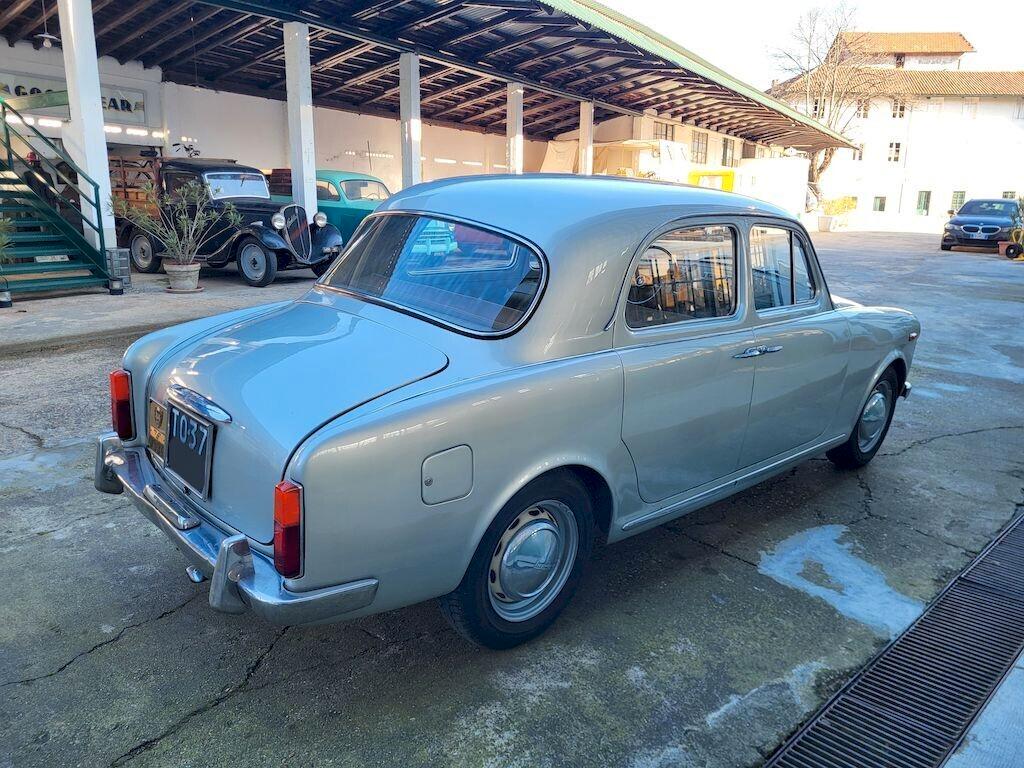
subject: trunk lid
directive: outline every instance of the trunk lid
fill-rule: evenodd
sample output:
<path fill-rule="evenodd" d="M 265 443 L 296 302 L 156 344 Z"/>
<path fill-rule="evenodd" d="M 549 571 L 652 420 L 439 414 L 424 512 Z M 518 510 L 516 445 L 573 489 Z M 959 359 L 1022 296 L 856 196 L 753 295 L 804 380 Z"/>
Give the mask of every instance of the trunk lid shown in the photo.
<path fill-rule="evenodd" d="M 386 325 L 330 307 L 300 301 L 233 325 L 180 348 L 152 375 L 147 396 L 165 405 L 168 385 L 185 387 L 228 412 L 231 422 L 215 424 L 209 498 L 197 502 L 211 515 L 260 542 L 269 543 L 273 535 L 273 487 L 281 478 L 288 458 L 303 439 L 326 422 L 377 397 L 441 371 L 447 366 L 448 358 L 437 348 Z"/>

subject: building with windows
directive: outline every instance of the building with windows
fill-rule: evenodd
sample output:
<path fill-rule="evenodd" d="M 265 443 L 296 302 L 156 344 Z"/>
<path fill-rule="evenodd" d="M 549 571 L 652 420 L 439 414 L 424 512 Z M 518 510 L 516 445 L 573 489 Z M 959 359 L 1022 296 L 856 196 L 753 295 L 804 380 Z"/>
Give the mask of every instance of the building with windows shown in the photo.
<path fill-rule="evenodd" d="M 836 43 L 856 45 L 862 53 L 859 69 L 849 72 L 850 81 L 863 84 L 866 93 L 848 108 L 854 113 L 845 132 L 858 149 L 839 149 L 821 180 L 820 189 L 823 199 L 853 197 L 856 207 L 846 218 L 850 228 L 940 232 L 949 210 L 958 208 L 966 198 L 1024 197 L 1024 71 L 992 72 L 967 69 L 973 46 L 959 33 L 890 33 L 858 32 Z M 794 87 L 788 100 L 797 108 L 805 108 Z M 821 118 L 820 105 L 811 104 L 806 111 Z"/>

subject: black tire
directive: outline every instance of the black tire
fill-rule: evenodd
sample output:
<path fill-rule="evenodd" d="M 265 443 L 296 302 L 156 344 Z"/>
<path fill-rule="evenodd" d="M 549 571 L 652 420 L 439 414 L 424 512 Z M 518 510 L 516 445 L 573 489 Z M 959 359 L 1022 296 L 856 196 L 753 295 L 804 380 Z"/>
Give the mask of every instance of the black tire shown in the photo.
<path fill-rule="evenodd" d="M 276 254 L 269 250 L 254 237 L 248 236 L 241 239 L 236 250 L 236 259 L 238 271 L 244 282 L 255 287 L 264 287 L 270 284 L 276 277 L 278 263 Z"/>
<path fill-rule="evenodd" d="M 129 241 L 129 253 L 132 266 L 138 273 L 156 273 L 161 269 L 162 259 L 157 254 L 151 238 L 143 232 L 136 231 L 131 234 Z"/>
<path fill-rule="evenodd" d="M 590 496 L 581 482 L 569 472 L 557 472 L 541 477 L 515 494 L 495 518 L 482 539 L 460 584 L 455 591 L 439 599 L 441 611 L 454 628 L 465 638 L 477 644 L 494 649 L 510 648 L 528 641 L 542 634 L 555 620 L 574 594 L 592 552 L 594 536 L 593 508 Z M 491 563 L 506 542 L 511 531 L 524 530 L 537 519 L 530 519 L 538 505 L 552 501 L 567 507 L 575 521 L 577 536 L 576 549 L 570 566 L 568 556 L 564 561 L 567 573 L 564 581 L 540 612 L 522 620 L 511 621 L 499 614 L 493 605 L 492 584 L 496 582 Z M 530 522 L 518 522 L 524 515 Z"/>
<path fill-rule="evenodd" d="M 1024 246 L 1017 243 L 1012 243 L 1006 247 L 1005 254 L 1006 258 L 1010 259 L 1014 259 L 1020 256 L 1024 251 Z"/>
<path fill-rule="evenodd" d="M 899 393 L 900 385 L 898 377 L 894 369 L 890 366 L 876 381 L 867 399 L 859 412 L 857 421 L 848 440 L 843 444 L 827 452 L 828 459 L 836 466 L 843 469 L 856 469 L 869 463 L 878 451 L 883 443 L 890 427 Z M 864 435 L 861 430 L 861 425 L 876 393 L 887 389 L 886 413 L 881 431 L 866 444 Z"/>
<path fill-rule="evenodd" d="M 952 247 L 952 245 L 943 243 L 940 246 L 941 250 L 946 251 L 951 251 Z"/>
<path fill-rule="evenodd" d="M 332 265 L 335 259 L 325 259 L 315 264 L 311 265 L 311 269 L 317 278 L 322 277 Z"/>

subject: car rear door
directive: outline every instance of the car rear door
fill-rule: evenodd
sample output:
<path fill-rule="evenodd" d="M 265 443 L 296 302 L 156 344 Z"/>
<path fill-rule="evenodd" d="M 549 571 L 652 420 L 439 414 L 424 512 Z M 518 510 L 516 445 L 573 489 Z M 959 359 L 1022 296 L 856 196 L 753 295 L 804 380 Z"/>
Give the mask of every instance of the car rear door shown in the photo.
<path fill-rule="evenodd" d="M 631 264 L 615 330 L 616 347 L 623 363 L 624 389 L 622 437 L 635 463 L 641 497 L 648 503 L 658 502 L 722 478 L 735 470 L 746 427 L 756 361 L 743 354 L 754 345 L 753 333 L 744 323 L 747 288 L 743 279 L 740 224 L 737 220 L 717 219 L 675 224 L 653 236 Z"/>
<path fill-rule="evenodd" d="M 851 336 L 846 318 L 834 310 L 810 243 L 802 232 L 782 221 L 753 222 L 747 231 L 747 251 L 749 256 L 756 367 L 748 426 L 739 465 L 745 468 L 831 437 L 846 374 Z"/>

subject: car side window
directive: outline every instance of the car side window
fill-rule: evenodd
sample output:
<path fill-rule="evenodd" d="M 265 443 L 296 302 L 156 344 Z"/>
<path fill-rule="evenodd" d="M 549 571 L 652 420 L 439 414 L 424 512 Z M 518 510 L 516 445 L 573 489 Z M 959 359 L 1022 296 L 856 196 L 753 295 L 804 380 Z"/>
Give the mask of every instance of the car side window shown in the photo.
<path fill-rule="evenodd" d="M 167 173 L 163 175 L 166 194 L 173 195 L 179 192 L 184 185 L 190 181 L 196 180 L 196 177 L 190 174 L 182 173 Z"/>
<path fill-rule="evenodd" d="M 340 201 L 340 195 L 333 183 L 323 180 L 316 180 L 316 194 L 317 200 L 328 201 Z"/>
<path fill-rule="evenodd" d="M 664 234 L 650 244 L 642 255 L 631 278 L 626 307 L 626 323 L 631 328 L 638 329 L 692 320 L 731 316 L 736 310 L 736 232 L 731 226 L 712 225 L 679 229 Z"/>
<path fill-rule="evenodd" d="M 799 238 L 790 230 L 777 227 L 755 226 L 750 228 L 750 257 L 752 272 L 755 309 L 759 310 L 791 305 L 812 300 L 815 294 L 815 288 L 807 254 Z"/>

